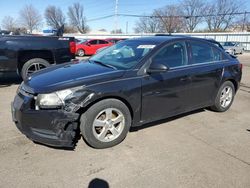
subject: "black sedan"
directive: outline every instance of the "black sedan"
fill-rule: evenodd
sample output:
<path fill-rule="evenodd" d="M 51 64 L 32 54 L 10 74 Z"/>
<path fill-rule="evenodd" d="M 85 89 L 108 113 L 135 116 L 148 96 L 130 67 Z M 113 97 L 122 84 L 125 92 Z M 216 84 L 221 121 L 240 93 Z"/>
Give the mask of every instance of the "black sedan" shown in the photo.
<path fill-rule="evenodd" d="M 105 148 L 113 146 L 121 142 L 126 136 L 130 128 L 197 109 L 209 107 L 213 110 L 223 112 L 229 109 L 233 101 L 241 79 L 242 67 L 238 60 L 228 55 L 220 48 L 207 40 L 180 36 L 159 36 L 127 40 L 105 49 L 88 60 L 54 66 L 35 73 L 21 84 L 12 105 L 13 120 L 16 124 L 17 128 L 29 138 L 34 141 L 53 146 L 64 147 L 73 147 L 77 136 L 81 133 L 85 141 L 94 148 Z"/>

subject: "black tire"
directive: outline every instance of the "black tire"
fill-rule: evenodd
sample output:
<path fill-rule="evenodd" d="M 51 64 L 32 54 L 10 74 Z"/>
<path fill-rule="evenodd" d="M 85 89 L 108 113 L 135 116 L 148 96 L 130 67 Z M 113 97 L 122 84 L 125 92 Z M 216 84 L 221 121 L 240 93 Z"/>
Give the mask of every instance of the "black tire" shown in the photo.
<path fill-rule="evenodd" d="M 228 110 L 232 104 L 234 100 L 235 93 L 235 89 L 234 85 L 231 81 L 227 81 L 223 83 L 218 91 L 217 95 L 215 99 L 214 105 L 210 108 L 214 111 L 219 112 L 224 112 Z M 222 93 L 222 92 L 225 87 L 229 87 L 232 88 L 232 98 L 230 103 L 227 107 L 223 107 L 221 104 L 220 100 Z"/>
<path fill-rule="evenodd" d="M 129 110 L 125 104 L 119 100 L 115 99 L 106 99 L 99 102 L 98 102 L 89 108 L 86 112 L 81 115 L 80 122 L 80 128 L 83 138 L 87 143 L 89 145 L 93 147 L 94 148 L 101 149 L 110 147 L 114 146 L 118 144 L 124 140 L 128 132 L 131 125 L 131 115 Z M 122 114 L 124 118 L 124 122 L 125 122 L 122 130 L 118 137 L 111 141 L 105 142 L 98 140 L 94 134 L 93 125 L 94 121 L 98 115 L 99 113 L 108 108 L 114 108 L 119 110 Z"/>
<path fill-rule="evenodd" d="M 21 70 L 21 76 L 24 81 L 29 75 L 29 68 L 33 66 L 32 65 L 39 63 L 40 67 L 39 65 L 40 69 L 38 70 L 44 69 L 42 68 L 46 68 L 50 66 L 50 63 L 47 61 L 41 58 L 33 58 L 35 59 L 31 59 L 24 64 Z M 36 72 L 35 70 L 34 72 Z"/>
<path fill-rule="evenodd" d="M 84 57 L 85 55 L 85 51 L 82 49 L 78 49 L 77 51 L 77 55 L 81 57 Z"/>

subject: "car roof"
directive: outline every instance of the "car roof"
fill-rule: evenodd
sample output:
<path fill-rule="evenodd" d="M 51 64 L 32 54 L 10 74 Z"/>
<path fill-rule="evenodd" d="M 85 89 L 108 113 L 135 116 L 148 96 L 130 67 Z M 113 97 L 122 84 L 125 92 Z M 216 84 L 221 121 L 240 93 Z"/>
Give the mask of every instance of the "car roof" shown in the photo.
<path fill-rule="evenodd" d="M 129 40 L 145 42 L 149 42 L 160 43 L 166 42 L 171 40 L 180 39 L 186 39 L 200 41 L 205 41 L 209 43 L 211 42 L 207 40 L 202 38 L 198 38 L 182 35 L 165 35 L 163 36 L 155 36 L 135 38 L 129 39 Z"/>
<path fill-rule="evenodd" d="M 145 37 L 135 38 L 130 38 L 129 41 L 132 41 L 145 42 L 161 43 L 165 42 L 169 40 L 171 40 L 175 38 L 176 38 L 176 39 L 181 37 L 170 36 L 172 37 L 168 36 L 154 36 L 150 37 L 146 36 Z"/>

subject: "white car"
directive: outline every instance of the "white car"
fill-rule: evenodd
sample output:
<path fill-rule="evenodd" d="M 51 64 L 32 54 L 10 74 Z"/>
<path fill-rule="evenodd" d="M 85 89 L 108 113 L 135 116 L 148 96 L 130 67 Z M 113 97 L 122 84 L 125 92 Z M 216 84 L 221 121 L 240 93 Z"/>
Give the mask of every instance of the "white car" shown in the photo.
<path fill-rule="evenodd" d="M 222 45 L 226 52 L 233 55 L 239 54 L 243 54 L 244 49 L 242 45 L 238 42 L 226 42 L 222 43 Z"/>

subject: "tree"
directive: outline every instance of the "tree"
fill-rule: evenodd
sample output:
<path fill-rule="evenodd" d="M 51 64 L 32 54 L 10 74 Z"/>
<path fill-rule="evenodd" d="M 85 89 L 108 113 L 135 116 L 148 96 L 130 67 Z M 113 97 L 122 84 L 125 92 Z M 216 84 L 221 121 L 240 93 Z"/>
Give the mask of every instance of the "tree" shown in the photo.
<path fill-rule="evenodd" d="M 68 11 L 68 15 L 70 22 L 71 25 L 77 28 L 77 30 L 81 33 L 85 33 L 89 31 L 89 28 L 86 23 L 86 19 L 84 15 L 84 7 L 79 3 L 75 3 L 71 6 L 69 6 Z"/>
<path fill-rule="evenodd" d="M 203 14 L 204 8 L 205 7 L 203 1 L 201 0 L 183 0 L 181 3 L 182 10 L 182 14 L 187 17 L 186 18 L 184 22 L 186 29 L 189 32 L 193 32 L 197 26 L 197 25 L 203 21 L 203 18 L 200 16 Z"/>
<path fill-rule="evenodd" d="M 164 32 L 163 28 L 162 28 L 160 19 L 155 16 L 157 16 L 155 12 L 154 14 L 153 12 L 152 17 L 141 17 L 136 23 L 136 27 L 134 29 L 135 33 L 157 33 Z"/>
<path fill-rule="evenodd" d="M 164 30 L 164 31 L 169 33 L 179 32 L 183 31 L 184 24 L 184 20 L 183 17 L 179 16 L 181 15 L 181 10 L 179 6 L 177 5 L 168 5 L 162 8 L 154 10 L 155 15 L 159 18 L 161 26 Z"/>
<path fill-rule="evenodd" d="M 20 19 L 22 26 L 29 30 L 30 33 L 32 33 L 34 29 L 36 29 L 40 26 L 42 22 L 42 18 L 37 9 L 33 7 L 33 5 L 29 4 L 31 5 L 26 5 L 20 12 Z"/>
<path fill-rule="evenodd" d="M 65 16 L 64 16 L 62 11 L 61 9 L 54 6 L 48 6 L 45 10 L 45 18 L 48 26 L 50 26 L 54 29 L 60 29 L 65 23 Z"/>
<path fill-rule="evenodd" d="M 108 31 L 105 29 L 100 29 L 97 31 L 106 32 Z"/>
<path fill-rule="evenodd" d="M 122 34 L 122 32 L 123 34 L 122 29 L 118 29 L 116 30 L 112 30 L 111 33 L 114 34 Z"/>
<path fill-rule="evenodd" d="M 13 32 L 16 30 L 16 24 L 17 26 L 16 22 L 14 18 L 10 16 L 5 16 L 2 21 L 2 27 L 7 30 Z"/>
<path fill-rule="evenodd" d="M 205 21 L 207 24 L 209 31 L 224 31 L 229 28 L 234 21 L 235 17 L 236 17 L 235 14 L 236 13 L 241 10 L 240 9 L 242 4 L 242 2 L 235 0 L 212 0 L 214 1 L 206 5 L 206 7 L 204 11 L 204 17 Z"/>
<path fill-rule="evenodd" d="M 64 29 L 64 33 L 76 33 L 77 31 L 77 29 L 76 28 L 71 26 L 65 25 Z"/>

